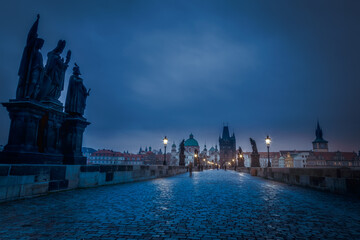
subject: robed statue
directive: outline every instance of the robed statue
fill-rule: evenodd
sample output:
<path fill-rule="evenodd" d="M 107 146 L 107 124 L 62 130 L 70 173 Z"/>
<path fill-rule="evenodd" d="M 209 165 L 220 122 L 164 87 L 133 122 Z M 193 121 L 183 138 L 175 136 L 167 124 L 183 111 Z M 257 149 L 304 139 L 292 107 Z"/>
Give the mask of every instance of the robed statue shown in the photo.
<path fill-rule="evenodd" d="M 65 72 L 68 67 L 69 62 L 71 57 L 71 53 L 70 49 L 67 53 L 65 61 L 61 56 L 66 44 L 66 40 L 59 40 L 56 48 L 51 51 L 47 54 L 48 60 L 47 58 L 47 63 L 45 67 L 45 74 L 43 79 L 42 88 L 40 96 L 40 100 L 46 99 L 47 100 L 58 100 L 61 94 L 61 92 L 64 88 L 64 84 Z"/>
<path fill-rule="evenodd" d="M 238 151 L 239 155 L 243 153 L 242 149 L 239 145 Z"/>
<path fill-rule="evenodd" d="M 80 72 L 79 66 L 75 63 L 75 65 L 73 69 L 73 74 L 70 78 L 68 88 L 65 105 L 65 112 L 70 114 L 73 115 L 81 116 L 84 114 L 84 110 L 86 105 L 86 100 L 89 95 L 91 89 L 87 90 L 83 83 L 83 79 L 81 78 L 80 77 L 81 73 Z"/>
<path fill-rule="evenodd" d="M 181 166 L 185 166 L 185 146 L 184 144 L 185 140 L 182 140 L 179 147 L 179 165 Z"/>
<path fill-rule="evenodd" d="M 250 141 L 252 148 L 252 153 L 254 154 L 258 154 L 258 152 L 255 140 L 254 141 L 251 137 L 250 139 Z"/>
<path fill-rule="evenodd" d="M 40 16 L 37 14 L 37 19 L 31 28 L 28 34 L 27 39 L 26 45 L 24 49 L 18 73 L 19 77 L 19 80 L 16 95 L 16 99 L 35 99 L 39 91 L 41 81 L 43 73 L 43 59 L 42 55 L 40 51 L 44 43 L 43 39 L 39 38 L 37 33 L 39 20 Z"/>

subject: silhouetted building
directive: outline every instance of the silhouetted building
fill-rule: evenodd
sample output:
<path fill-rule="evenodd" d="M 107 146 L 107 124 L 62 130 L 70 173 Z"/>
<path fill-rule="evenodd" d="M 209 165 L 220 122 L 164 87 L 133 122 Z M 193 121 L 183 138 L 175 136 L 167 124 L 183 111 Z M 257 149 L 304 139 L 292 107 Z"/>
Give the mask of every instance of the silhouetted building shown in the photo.
<path fill-rule="evenodd" d="M 316 152 L 328 152 L 328 141 L 324 140 L 323 137 L 323 133 L 319 123 L 319 120 L 317 123 L 317 127 L 315 132 L 316 138 L 312 143 L 313 145 L 313 151 Z"/>
<path fill-rule="evenodd" d="M 222 137 L 219 137 L 220 155 L 220 165 L 222 165 L 227 162 L 231 162 L 233 160 L 231 159 L 236 159 L 236 141 L 234 132 L 230 138 L 229 130 L 228 126 L 224 126 L 223 129 Z"/>

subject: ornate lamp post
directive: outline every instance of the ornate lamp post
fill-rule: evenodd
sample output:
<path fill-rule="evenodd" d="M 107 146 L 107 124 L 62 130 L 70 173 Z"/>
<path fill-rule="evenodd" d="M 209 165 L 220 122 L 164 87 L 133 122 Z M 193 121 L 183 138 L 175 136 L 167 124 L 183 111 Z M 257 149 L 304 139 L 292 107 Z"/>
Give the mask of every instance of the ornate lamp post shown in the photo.
<path fill-rule="evenodd" d="M 265 140 L 267 146 L 268 156 L 268 162 L 267 167 L 271 167 L 270 158 L 269 154 L 269 150 L 271 142 L 271 138 L 267 135 L 266 139 Z"/>
<path fill-rule="evenodd" d="M 166 160 L 166 148 L 168 141 L 167 137 L 165 135 L 165 138 L 163 139 L 164 147 L 164 151 L 165 149 L 164 154 L 164 158 L 163 165 L 167 165 Z"/>

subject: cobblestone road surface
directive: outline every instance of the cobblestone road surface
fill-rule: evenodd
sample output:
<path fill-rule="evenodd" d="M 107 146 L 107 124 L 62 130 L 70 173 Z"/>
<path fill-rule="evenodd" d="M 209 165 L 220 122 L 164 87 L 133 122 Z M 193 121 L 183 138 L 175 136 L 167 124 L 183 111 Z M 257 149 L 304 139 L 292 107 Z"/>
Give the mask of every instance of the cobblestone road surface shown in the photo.
<path fill-rule="evenodd" d="M 210 170 L 199 173 L 195 172 L 191 178 L 186 174 L 168 178 L 135 183 L 63 192 L 41 197 L 8 203 L 0 204 L 0 239 L 187 239 L 308 239 L 360 239 L 360 200 L 329 193 L 320 192 L 270 181 L 234 171 Z"/>

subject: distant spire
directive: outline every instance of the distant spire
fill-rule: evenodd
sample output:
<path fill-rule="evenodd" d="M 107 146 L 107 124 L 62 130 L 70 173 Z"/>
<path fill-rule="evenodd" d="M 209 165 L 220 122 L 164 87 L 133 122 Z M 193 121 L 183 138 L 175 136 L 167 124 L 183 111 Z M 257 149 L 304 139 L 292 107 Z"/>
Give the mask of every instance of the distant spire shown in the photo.
<path fill-rule="evenodd" d="M 316 139 L 321 140 L 323 140 L 323 133 L 319 123 L 319 121 L 317 121 L 317 127 L 315 132 L 316 136 Z"/>
<path fill-rule="evenodd" d="M 223 128 L 222 139 L 226 139 L 230 138 L 229 130 L 228 126 L 224 126 Z"/>

